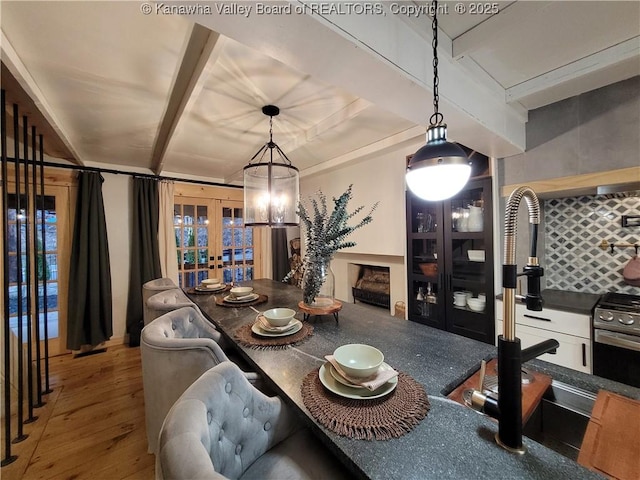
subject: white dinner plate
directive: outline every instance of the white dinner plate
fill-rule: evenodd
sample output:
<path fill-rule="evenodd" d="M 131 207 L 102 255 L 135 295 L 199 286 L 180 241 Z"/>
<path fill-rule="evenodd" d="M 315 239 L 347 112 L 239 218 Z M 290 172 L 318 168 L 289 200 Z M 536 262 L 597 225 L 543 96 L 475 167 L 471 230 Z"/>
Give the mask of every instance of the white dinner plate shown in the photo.
<path fill-rule="evenodd" d="M 339 374 L 335 367 L 329 363 L 329 370 L 332 377 L 336 380 L 342 384 L 351 388 L 359 389 L 367 389 L 363 386 L 353 384 Z M 389 365 L 383 362 L 378 370 L 385 371 L 394 369 Z M 397 382 L 397 376 L 396 379 Z"/>
<path fill-rule="evenodd" d="M 226 285 L 223 284 L 218 287 L 214 288 L 210 288 L 201 286 L 196 286 L 195 289 L 196 291 L 205 292 L 209 292 L 213 293 L 218 292 L 225 289 Z"/>
<path fill-rule="evenodd" d="M 223 297 L 223 301 L 230 303 L 245 303 L 253 301 L 259 298 L 259 295 L 255 293 L 250 294 L 240 298 L 235 298 L 230 295 Z"/>
<path fill-rule="evenodd" d="M 330 363 L 327 362 L 319 368 L 319 376 L 321 383 L 330 391 L 340 396 L 352 399 L 356 399 L 363 400 L 379 398 L 384 396 L 390 393 L 397 387 L 398 377 L 395 377 L 374 391 L 371 391 L 365 388 L 355 388 L 344 385 L 336 380 L 330 373 Z"/>
<path fill-rule="evenodd" d="M 294 319 L 296 323 L 291 329 L 284 332 L 276 333 L 278 332 L 269 332 L 262 329 L 257 322 L 252 325 L 251 330 L 256 334 L 260 336 L 269 337 L 282 337 L 291 335 L 301 330 L 302 326 L 302 322 L 296 319 Z"/>

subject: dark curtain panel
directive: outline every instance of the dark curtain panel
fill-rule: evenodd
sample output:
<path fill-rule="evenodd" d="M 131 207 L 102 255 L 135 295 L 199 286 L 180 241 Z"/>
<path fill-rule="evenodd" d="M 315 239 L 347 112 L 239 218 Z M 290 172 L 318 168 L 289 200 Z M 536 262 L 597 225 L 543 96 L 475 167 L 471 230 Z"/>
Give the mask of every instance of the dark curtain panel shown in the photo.
<path fill-rule="evenodd" d="M 272 260 L 273 280 L 282 281 L 290 270 L 289 261 L 287 239 L 287 233 L 285 228 L 271 228 L 272 252 Z"/>
<path fill-rule="evenodd" d="M 154 179 L 140 178 L 133 178 L 133 218 L 131 247 L 130 278 L 127 308 L 127 331 L 129 335 L 129 346 L 138 346 L 140 341 L 140 334 L 143 327 L 143 314 L 142 285 L 148 281 L 162 277 L 160 261 L 158 237 L 159 207 L 158 182 Z"/>
<path fill-rule="evenodd" d="M 96 346 L 112 337 L 112 294 L 108 243 L 102 192 L 103 177 L 97 172 L 80 172 L 71 256 L 69 291 L 67 348 L 78 351 L 82 345 Z"/>

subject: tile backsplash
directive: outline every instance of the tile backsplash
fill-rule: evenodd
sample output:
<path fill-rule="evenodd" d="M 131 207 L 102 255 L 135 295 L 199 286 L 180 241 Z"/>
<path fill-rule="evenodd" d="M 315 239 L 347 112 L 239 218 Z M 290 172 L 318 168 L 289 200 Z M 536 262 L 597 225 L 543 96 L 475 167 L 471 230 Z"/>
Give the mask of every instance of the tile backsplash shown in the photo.
<path fill-rule="evenodd" d="M 600 195 L 572 197 L 544 200 L 545 268 L 546 287 L 568 291 L 600 294 L 609 291 L 640 295 L 640 288 L 625 284 L 622 274 L 624 267 L 635 253 L 634 248 L 615 248 L 613 254 L 608 250 L 601 249 L 599 245 L 603 239 L 610 243 L 623 243 L 640 244 L 640 226 L 621 228 L 621 215 L 640 215 L 640 192 L 634 192 L 639 196 Z"/>

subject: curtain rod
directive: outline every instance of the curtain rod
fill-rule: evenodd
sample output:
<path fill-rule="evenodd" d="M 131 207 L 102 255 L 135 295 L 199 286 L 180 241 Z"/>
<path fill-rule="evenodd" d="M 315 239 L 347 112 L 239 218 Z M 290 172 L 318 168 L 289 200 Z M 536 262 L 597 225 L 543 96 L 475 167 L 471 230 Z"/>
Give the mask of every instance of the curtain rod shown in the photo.
<path fill-rule="evenodd" d="M 134 177 L 174 181 L 212 186 L 231 188 L 243 188 L 242 186 L 232 185 L 215 182 L 211 182 L 199 180 L 187 179 L 172 177 L 168 177 L 151 174 L 137 173 L 111 169 L 107 169 L 96 167 L 90 167 L 73 165 L 59 164 L 52 162 L 39 162 L 39 166 L 43 164 L 48 167 L 68 169 L 75 170 L 92 172 L 128 175 Z M 16 158 L 7 158 L 8 162 L 16 163 Z M 28 163 L 33 163 L 33 161 L 29 159 Z"/>

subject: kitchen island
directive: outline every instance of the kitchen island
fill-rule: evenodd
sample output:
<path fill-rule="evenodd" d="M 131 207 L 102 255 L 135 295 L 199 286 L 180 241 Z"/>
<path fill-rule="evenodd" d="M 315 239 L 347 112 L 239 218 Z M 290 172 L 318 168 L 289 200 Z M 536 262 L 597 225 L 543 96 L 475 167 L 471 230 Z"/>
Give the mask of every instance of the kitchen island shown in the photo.
<path fill-rule="evenodd" d="M 500 448 L 493 439 L 498 425 L 489 418 L 447 399 L 446 395 L 477 369 L 481 360 L 487 360 L 497 355 L 495 347 L 460 336 L 390 316 L 386 310 L 345 302 L 337 323 L 332 316 L 311 317 L 309 321 L 314 327 L 314 334 L 298 346 L 282 350 L 261 350 L 238 346 L 240 353 L 280 396 L 300 412 L 301 417 L 357 478 L 383 479 L 500 478 L 601 478 L 594 473 L 528 438 L 523 439 L 528 452 L 522 456 L 513 455 Z M 332 353 L 336 347 L 348 343 L 364 343 L 376 346 L 384 353 L 386 363 L 412 377 L 424 386 L 431 404 L 430 411 L 414 430 L 399 438 L 385 441 L 356 440 L 336 435 L 316 422 L 302 402 L 301 386 L 304 377 L 324 363 L 324 355 Z M 254 321 L 257 314 L 249 307 L 225 307 L 217 305 L 213 294 L 191 294 L 191 298 L 231 342 L 237 329 Z M 528 365 L 565 382 L 593 391 L 603 388 L 635 398 L 640 398 L 640 390 L 535 360 Z M 296 308 L 302 292 L 297 288 L 268 279 L 242 283 L 254 286 L 255 292 L 268 296 L 268 302 L 255 306 L 261 311 L 275 307 Z"/>

